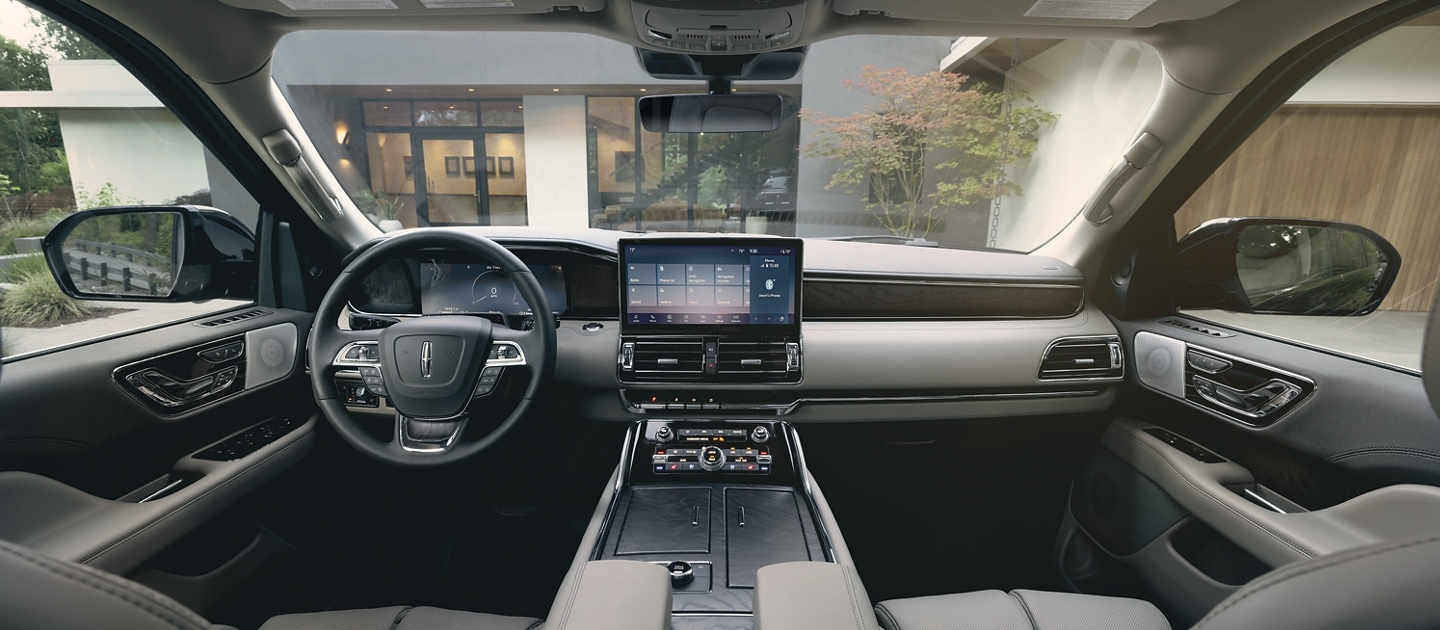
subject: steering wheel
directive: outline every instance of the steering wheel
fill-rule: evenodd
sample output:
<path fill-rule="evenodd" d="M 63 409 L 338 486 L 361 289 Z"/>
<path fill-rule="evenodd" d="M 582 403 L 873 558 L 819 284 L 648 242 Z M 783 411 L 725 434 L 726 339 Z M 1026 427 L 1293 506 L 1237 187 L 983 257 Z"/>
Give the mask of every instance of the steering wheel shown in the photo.
<path fill-rule="evenodd" d="M 525 415 L 552 373 L 558 335 L 549 321 L 550 307 L 540 283 L 518 257 L 490 239 L 461 230 L 433 228 L 399 233 L 369 247 L 348 264 L 323 298 L 310 331 L 308 353 L 313 393 L 322 413 L 346 442 L 373 459 L 405 466 L 441 465 L 470 457 L 494 444 Z M 533 329 L 522 332 L 494 324 L 488 319 L 467 315 L 434 315 L 410 318 L 380 330 L 345 330 L 338 323 L 349 297 L 365 278 L 386 261 L 436 249 L 474 254 L 496 266 L 511 279 L 536 317 Z M 497 427 L 481 439 L 467 442 L 460 439 L 470 418 L 470 402 L 498 381 L 500 369 L 528 369 L 532 374 L 521 401 Z M 341 369 L 358 369 L 368 390 L 389 398 L 397 411 L 391 440 L 381 442 L 359 425 L 347 410 L 336 388 L 334 374 Z"/>

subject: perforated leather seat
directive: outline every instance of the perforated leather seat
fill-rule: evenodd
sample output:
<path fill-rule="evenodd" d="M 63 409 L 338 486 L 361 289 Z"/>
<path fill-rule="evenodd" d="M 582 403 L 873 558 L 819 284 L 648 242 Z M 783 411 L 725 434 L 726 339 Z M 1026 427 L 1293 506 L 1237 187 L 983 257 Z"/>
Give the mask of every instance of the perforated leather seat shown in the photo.
<path fill-rule="evenodd" d="M 1371 545 L 1292 564 L 1256 578 L 1218 604 L 1191 630 L 1337 630 L 1359 628 L 1382 630 L 1429 630 L 1440 626 L 1440 599 L 1434 596 L 1435 585 L 1440 583 L 1440 532 Z M 875 610 L 881 626 L 887 630 L 1011 630 L 1145 630 L 1169 628 L 1163 617 L 1148 603 L 1129 599 L 1024 591 L 1006 595 L 997 591 L 893 600 L 880 603 Z"/>
<path fill-rule="evenodd" d="M 59 560 L 8 542 L 0 541 L 0 627 L 22 630 L 74 630 L 92 628 L 111 630 L 222 630 L 229 627 L 216 625 L 163 594 L 118 576 L 75 563 Z M 263 630 L 445 630 L 530 630 L 542 624 L 538 619 L 499 616 L 422 607 L 394 607 L 377 609 L 276 616 L 264 625 Z"/>

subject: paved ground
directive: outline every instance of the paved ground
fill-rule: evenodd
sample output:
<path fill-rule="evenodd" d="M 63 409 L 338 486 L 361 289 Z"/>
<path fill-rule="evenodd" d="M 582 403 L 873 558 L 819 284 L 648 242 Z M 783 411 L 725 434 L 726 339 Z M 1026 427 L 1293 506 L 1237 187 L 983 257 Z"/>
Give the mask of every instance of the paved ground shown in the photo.
<path fill-rule="evenodd" d="M 85 302 L 98 308 L 126 309 L 110 316 L 49 328 L 19 328 L 7 327 L 0 331 L 0 339 L 3 343 L 5 356 L 18 355 L 138 329 L 237 307 L 249 303 L 235 300 L 212 300 L 198 303 L 148 303 L 113 301 L 91 301 Z"/>
<path fill-rule="evenodd" d="M 1183 312 L 1194 317 L 1299 343 L 1333 350 L 1408 369 L 1419 371 L 1427 313 L 1383 311 L 1360 317 L 1336 317 L 1240 314 L 1210 309 L 1191 309 Z"/>

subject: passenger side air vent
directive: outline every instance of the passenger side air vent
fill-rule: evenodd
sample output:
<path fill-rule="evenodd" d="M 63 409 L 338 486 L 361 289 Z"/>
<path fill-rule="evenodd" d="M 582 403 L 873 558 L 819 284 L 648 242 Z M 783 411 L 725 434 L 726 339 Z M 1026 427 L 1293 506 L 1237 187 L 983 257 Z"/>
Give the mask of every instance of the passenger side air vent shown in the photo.
<path fill-rule="evenodd" d="M 621 357 L 622 371 L 632 373 L 639 380 L 676 380 L 699 379 L 704 375 L 704 345 L 700 338 L 672 339 L 630 340 L 624 343 Z"/>
<path fill-rule="evenodd" d="M 1123 376 L 1123 350 L 1118 337 L 1078 337 L 1057 340 L 1048 347 L 1042 359 L 1038 376 L 1039 380 L 1061 380 L 1118 378 Z"/>
<path fill-rule="evenodd" d="M 717 359 L 717 369 L 720 374 L 765 374 L 783 376 L 788 372 L 786 342 L 722 342 L 718 344 Z"/>

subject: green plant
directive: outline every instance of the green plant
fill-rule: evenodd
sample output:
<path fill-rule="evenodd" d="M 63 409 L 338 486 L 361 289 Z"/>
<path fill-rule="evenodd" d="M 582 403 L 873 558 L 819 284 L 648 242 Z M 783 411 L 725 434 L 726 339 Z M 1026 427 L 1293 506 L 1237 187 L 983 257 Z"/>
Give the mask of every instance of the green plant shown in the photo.
<path fill-rule="evenodd" d="M 21 283 L 28 277 L 34 275 L 43 275 L 51 278 L 48 267 L 43 255 L 36 254 L 10 259 L 8 268 L 0 276 L 5 282 L 14 283 Z"/>
<path fill-rule="evenodd" d="M 0 219 L 0 255 L 8 255 L 17 253 L 14 242 L 18 238 L 37 237 L 44 236 L 57 223 L 58 219 L 52 221 L 49 215 L 42 218 L 16 217 L 8 219 Z"/>
<path fill-rule="evenodd" d="M 399 197 L 390 198 L 369 189 L 363 189 L 352 193 L 351 198 L 363 213 L 377 220 L 397 220 L 399 212 L 404 208 L 404 203 L 399 201 Z"/>
<path fill-rule="evenodd" d="M 105 182 L 100 189 L 92 193 L 83 185 L 76 185 L 74 193 L 78 210 L 82 210 L 103 207 L 137 205 L 141 203 L 140 199 L 126 196 L 120 193 L 112 182 Z"/>
<path fill-rule="evenodd" d="M 803 110 L 800 117 L 815 126 L 814 141 L 803 148 L 813 156 L 835 160 L 840 164 L 827 187 L 861 195 L 880 224 L 898 236 L 925 237 L 949 210 L 992 199 L 1021 193 L 1020 187 L 1007 179 L 1006 166 L 1035 152 L 1039 128 L 1055 119 L 1055 115 L 1034 105 L 1023 93 L 994 92 L 982 84 L 966 85 L 966 76 L 936 71 L 915 76 L 900 68 L 885 70 L 866 65 L 859 81 L 845 81 L 845 88 L 862 91 L 874 99 L 875 104 L 849 116 L 837 117 Z"/>
<path fill-rule="evenodd" d="M 57 285 L 48 270 L 20 275 L 17 284 L 0 298 L 0 324 L 17 327 L 34 327 L 61 320 L 85 316 L 92 311 L 90 307 L 65 295 Z"/>

